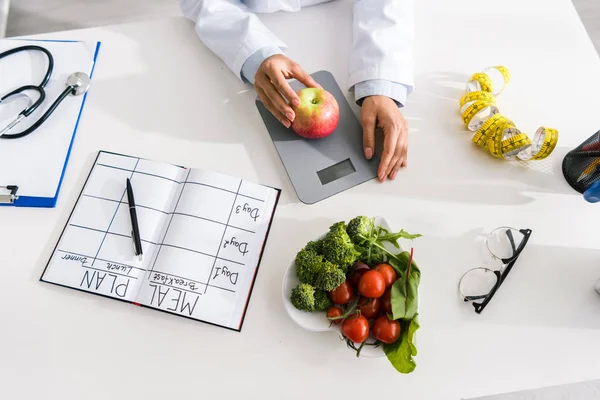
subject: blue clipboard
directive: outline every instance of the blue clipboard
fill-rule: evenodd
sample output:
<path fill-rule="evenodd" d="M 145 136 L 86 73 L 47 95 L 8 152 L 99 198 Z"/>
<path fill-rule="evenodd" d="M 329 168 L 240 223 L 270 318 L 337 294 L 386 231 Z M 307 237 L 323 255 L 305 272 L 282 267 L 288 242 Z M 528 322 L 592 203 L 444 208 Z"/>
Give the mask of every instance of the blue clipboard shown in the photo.
<path fill-rule="evenodd" d="M 86 92 L 83 96 L 80 108 L 69 145 L 59 181 L 55 193 L 53 197 L 44 197 L 20 196 L 18 190 L 18 182 L 0 182 L 0 185 L 8 185 L 6 186 L 0 186 L 0 206 L 30 207 L 47 208 L 51 208 L 55 207 L 57 202 L 60 191 L 68 163 L 79 123 L 86 101 L 88 93 Z M 92 79 L 97 59 L 102 42 L 97 41 L 89 77 Z M 74 40 L 52 40 L 36 39 L 37 42 L 79 42 Z M 45 101 L 53 101 L 53 99 L 48 99 Z M 24 41 L 28 41 L 26 38 Z"/>

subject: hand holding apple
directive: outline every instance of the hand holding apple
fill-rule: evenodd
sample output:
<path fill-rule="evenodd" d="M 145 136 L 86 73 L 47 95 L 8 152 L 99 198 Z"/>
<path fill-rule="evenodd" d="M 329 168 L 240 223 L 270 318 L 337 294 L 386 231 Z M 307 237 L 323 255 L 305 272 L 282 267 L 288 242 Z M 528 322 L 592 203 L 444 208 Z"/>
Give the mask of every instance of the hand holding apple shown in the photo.
<path fill-rule="evenodd" d="M 295 117 L 291 125 L 292 130 L 299 135 L 305 138 L 312 139 L 317 139 L 326 137 L 335 131 L 339 121 L 339 106 L 334 96 L 327 91 L 321 88 L 305 88 L 298 91 L 297 94 L 300 100 L 300 104 L 293 107 Z"/>
<path fill-rule="evenodd" d="M 316 81 L 299 65 L 283 54 L 276 54 L 265 59 L 260 66 L 255 75 L 254 86 L 258 96 L 264 105 L 285 127 L 289 128 L 295 116 L 292 106 L 300 106 L 300 101 L 298 96 L 287 80 L 294 79 L 308 87 L 320 87 Z"/>

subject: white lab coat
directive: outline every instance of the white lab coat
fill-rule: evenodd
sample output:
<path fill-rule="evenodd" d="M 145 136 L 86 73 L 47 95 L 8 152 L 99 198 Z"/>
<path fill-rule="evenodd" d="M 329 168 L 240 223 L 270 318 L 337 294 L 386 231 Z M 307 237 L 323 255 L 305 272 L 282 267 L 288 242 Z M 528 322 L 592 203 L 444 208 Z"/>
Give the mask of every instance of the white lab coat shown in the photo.
<path fill-rule="evenodd" d="M 360 82 L 375 79 L 387 80 L 405 85 L 411 91 L 414 85 L 413 76 L 414 0 L 355 0 L 353 23 L 353 39 L 349 62 L 348 89 Z M 303 5 L 321 3 L 331 0 L 180 0 L 183 14 L 195 23 L 196 30 L 203 43 L 220 57 L 231 71 L 241 78 L 241 69 L 248 57 L 262 47 L 278 47 L 284 51 L 287 47 L 260 21 L 254 13 L 269 13 L 279 11 L 298 12 Z"/>

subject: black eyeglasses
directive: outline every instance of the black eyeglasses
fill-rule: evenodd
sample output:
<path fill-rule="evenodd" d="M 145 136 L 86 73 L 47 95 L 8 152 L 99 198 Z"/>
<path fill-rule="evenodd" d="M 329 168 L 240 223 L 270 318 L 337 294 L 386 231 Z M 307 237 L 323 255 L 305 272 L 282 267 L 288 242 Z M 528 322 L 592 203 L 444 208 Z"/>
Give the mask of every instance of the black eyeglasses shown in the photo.
<path fill-rule="evenodd" d="M 477 314 L 482 312 L 500 287 L 510 272 L 526 245 L 532 232 L 530 229 L 523 229 L 519 230 L 508 227 L 500 227 L 491 232 L 486 241 L 487 248 L 492 257 L 502 262 L 502 266 L 495 270 L 484 267 L 476 267 L 466 272 L 461 278 L 459 282 L 459 290 L 465 302 L 471 302 Z"/>

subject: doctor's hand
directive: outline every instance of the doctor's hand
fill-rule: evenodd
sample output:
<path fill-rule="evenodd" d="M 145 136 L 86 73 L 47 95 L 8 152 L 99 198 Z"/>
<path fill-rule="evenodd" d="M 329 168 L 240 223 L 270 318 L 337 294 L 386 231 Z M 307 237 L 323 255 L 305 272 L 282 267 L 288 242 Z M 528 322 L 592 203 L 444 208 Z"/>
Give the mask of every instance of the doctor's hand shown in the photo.
<path fill-rule="evenodd" d="M 383 131 L 384 139 L 384 147 L 378 170 L 378 179 L 383 182 L 387 178 L 394 180 L 400 167 L 406 167 L 407 161 L 408 133 L 408 126 L 406 121 L 395 102 L 391 98 L 384 96 L 370 96 L 365 98 L 362 104 L 362 112 L 363 142 L 365 157 L 371 159 L 375 150 L 375 129 L 380 127 Z"/>
<path fill-rule="evenodd" d="M 286 79 L 295 79 L 302 83 L 308 87 L 320 87 L 320 85 L 294 61 L 282 54 L 277 54 L 265 59 L 260 66 L 255 76 L 255 89 L 260 99 L 268 110 L 285 126 L 289 128 L 296 115 L 290 105 L 299 106 L 300 102 L 299 98 Z"/>

